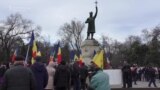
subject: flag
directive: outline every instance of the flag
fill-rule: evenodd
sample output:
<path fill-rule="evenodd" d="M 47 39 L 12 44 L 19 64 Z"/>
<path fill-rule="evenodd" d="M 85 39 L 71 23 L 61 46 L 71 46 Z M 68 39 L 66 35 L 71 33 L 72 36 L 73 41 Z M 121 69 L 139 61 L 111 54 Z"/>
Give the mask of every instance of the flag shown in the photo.
<path fill-rule="evenodd" d="M 52 61 L 54 61 L 55 51 L 55 45 L 54 45 L 50 52 L 49 62 Z"/>
<path fill-rule="evenodd" d="M 78 57 L 75 53 L 74 57 L 74 61 L 78 61 Z"/>
<path fill-rule="evenodd" d="M 96 52 L 98 53 L 94 56 L 93 60 L 94 64 L 96 64 L 99 68 L 103 69 L 104 65 L 103 67 L 104 63 L 104 51 L 102 49 L 100 52 Z"/>
<path fill-rule="evenodd" d="M 94 49 L 93 56 L 93 58 L 96 54 L 96 51 Z"/>
<path fill-rule="evenodd" d="M 58 64 L 60 64 L 62 60 L 61 50 L 61 47 L 59 47 L 57 57 L 58 62 L 57 60 Z"/>
<path fill-rule="evenodd" d="M 32 30 L 31 38 L 29 44 L 28 43 L 28 48 L 25 59 L 25 63 L 27 66 L 28 55 L 30 48 L 30 46 L 32 46 L 35 38 L 34 37 L 34 32 Z"/>
<path fill-rule="evenodd" d="M 55 45 L 54 48 L 55 54 L 54 58 L 59 58 L 57 57 L 58 55 L 59 48 L 60 46 L 60 42 L 57 42 L 59 43 Z"/>
<path fill-rule="evenodd" d="M 34 42 L 35 38 L 34 36 L 34 32 L 32 31 L 31 39 L 30 40 L 29 45 L 32 46 Z"/>
<path fill-rule="evenodd" d="M 83 61 L 82 52 L 80 50 L 79 61 L 80 67 L 82 65 Z"/>
<path fill-rule="evenodd" d="M 41 56 L 41 52 L 39 50 L 36 55 L 37 56 Z"/>
<path fill-rule="evenodd" d="M 37 56 L 37 47 L 35 39 L 33 42 L 32 51 L 32 60 L 31 61 L 33 65 L 35 62 L 34 58 Z"/>
<path fill-rule="evenodd" d="M 55 53 L 54 51 L 51 51 L 49 62 L 54 61 L 54 57 Z"/>
<path fill-rule="evenodd" d="M 70 52 L 70 60 L 73 61 L 74 61 L 74 58 L 75 54 L 73 50 L 71 51 Z"/>
<path fill-rule="evenodd" d="M 13 56 L 12 57 L 12 62 L 14 62 L 16 57 L 18 53 L 18 47 L 14 52 Z"/>

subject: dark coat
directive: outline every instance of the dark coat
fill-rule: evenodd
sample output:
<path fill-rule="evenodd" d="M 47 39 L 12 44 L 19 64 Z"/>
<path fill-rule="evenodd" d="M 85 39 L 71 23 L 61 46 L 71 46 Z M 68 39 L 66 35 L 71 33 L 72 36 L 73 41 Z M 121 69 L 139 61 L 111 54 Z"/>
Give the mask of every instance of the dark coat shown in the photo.
<path fill-rule="evenodd" d="M 80 78 L 80 68 L 78 63 L 74 63 L 73 65 L 72 72 L 72 78 L 77 80 L 78 79 Z"/>
<path fill-rule="evenodd" d="M 64 87 L 67 88 L 69 87 L 70 77 L 70 72 L 67 66 L 66 65 L 62 65 L 60 64 L 57 68 L 55 73 L 54 84 L 55 87 L 58 88 Z"/>
<path fill-rule="evenodd" d="M 0 88 L 3 82 L 3 76 L 6 71 L 6 69 L 4 66 L 0 67 Z"/>
<path fill-rule="evenodd" d="M 44 65 L 42 64 L 44 63 L 37 62 L 35 63 L 31 66 L 31 70 L 32 70 L 36 79 L 36 90 L 44 90 L 44 89 L 46 86 L 48 82 L 48 74 L 46 69 Z"/>
<path fill-rule="evenodd" d="M 150 68 L 149 71 L 149 75 L 150 79 L 157 77 L 156 76 L 156 70 L 154 68 Z"/>
<path fill-rule="evenodd" d="M 0 90 L 35 90 L 35 79 L 31 70 L 27 68 L 26 68 L 23 66 L 19 64 L 16 65 L 12 68 L 6 71 L 6 73 L 4 75 L 4 81 L 2 87 L 2 89 Z"/>
<path fill-rule="evenodd" d="M 86 79 L 88 75 L 88 70 L 87 66 L 82 66 L 80 69 L 80 79 Z"/>
<path fill-rule="evenodd" d="M 4 66 L 3 65 L 0 69 L 0 77 L 4 77 L 3 76 L 6 70 Z"/>

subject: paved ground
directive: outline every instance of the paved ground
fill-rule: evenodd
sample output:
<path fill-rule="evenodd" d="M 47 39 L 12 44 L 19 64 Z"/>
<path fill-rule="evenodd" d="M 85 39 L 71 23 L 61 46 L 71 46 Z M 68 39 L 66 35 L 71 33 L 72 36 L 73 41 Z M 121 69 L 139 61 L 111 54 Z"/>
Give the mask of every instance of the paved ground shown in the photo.
<path fill-rule="evenodd" d="M 137 85 L 134 85 L 133 83 L 133 88 L 149 88 L 148 86 L 148 82 L 145 82 L 139 81 L 138 80 Z M 111 88 L 122 88 L 122 85 L 113 85 L 115 86 L 111 86 Z M 159 89 L 160 87 L 160 83 L 157 79 L 156 81 L 156 84 Z M 153 88 L 154 88 L 153 83 L 150 88 Z"/>

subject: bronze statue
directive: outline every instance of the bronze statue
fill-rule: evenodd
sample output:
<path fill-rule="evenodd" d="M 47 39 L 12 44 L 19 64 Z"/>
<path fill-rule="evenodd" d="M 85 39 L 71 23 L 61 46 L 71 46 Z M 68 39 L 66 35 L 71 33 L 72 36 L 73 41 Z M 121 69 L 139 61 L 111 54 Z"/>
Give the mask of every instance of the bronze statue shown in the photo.
<path fill-rule="evenodd" d="M 96 12 L 94 16 L 93 17 L 93 12 L 90 12 L 90 17 L 87 19 L 85 23 L 88 23 L 88 29 L 87 34 L 87 38 L 88 40 L 91 33 L 91 38 L 92 40 L 95 32 L 95 19 L 97 15 L 98 11 L 97 2 L 95 2 L 96 4 Z"/>

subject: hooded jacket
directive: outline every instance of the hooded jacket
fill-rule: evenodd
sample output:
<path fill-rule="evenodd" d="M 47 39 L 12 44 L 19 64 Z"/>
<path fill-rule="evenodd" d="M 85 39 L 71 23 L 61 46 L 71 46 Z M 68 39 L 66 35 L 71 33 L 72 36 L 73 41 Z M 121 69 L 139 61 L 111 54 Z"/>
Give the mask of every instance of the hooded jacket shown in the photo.
<path fill-rule="evenodd" d="M 31 70 L 33 71 L 36 81 L 36 90 L 44 90 L 44 89 L 46 86 L 48 82 L 48 74 L 46 69 L 44 65 L 42 64 L 44 63 L 37 62 L 35 63 L 31 66 Z"/>

